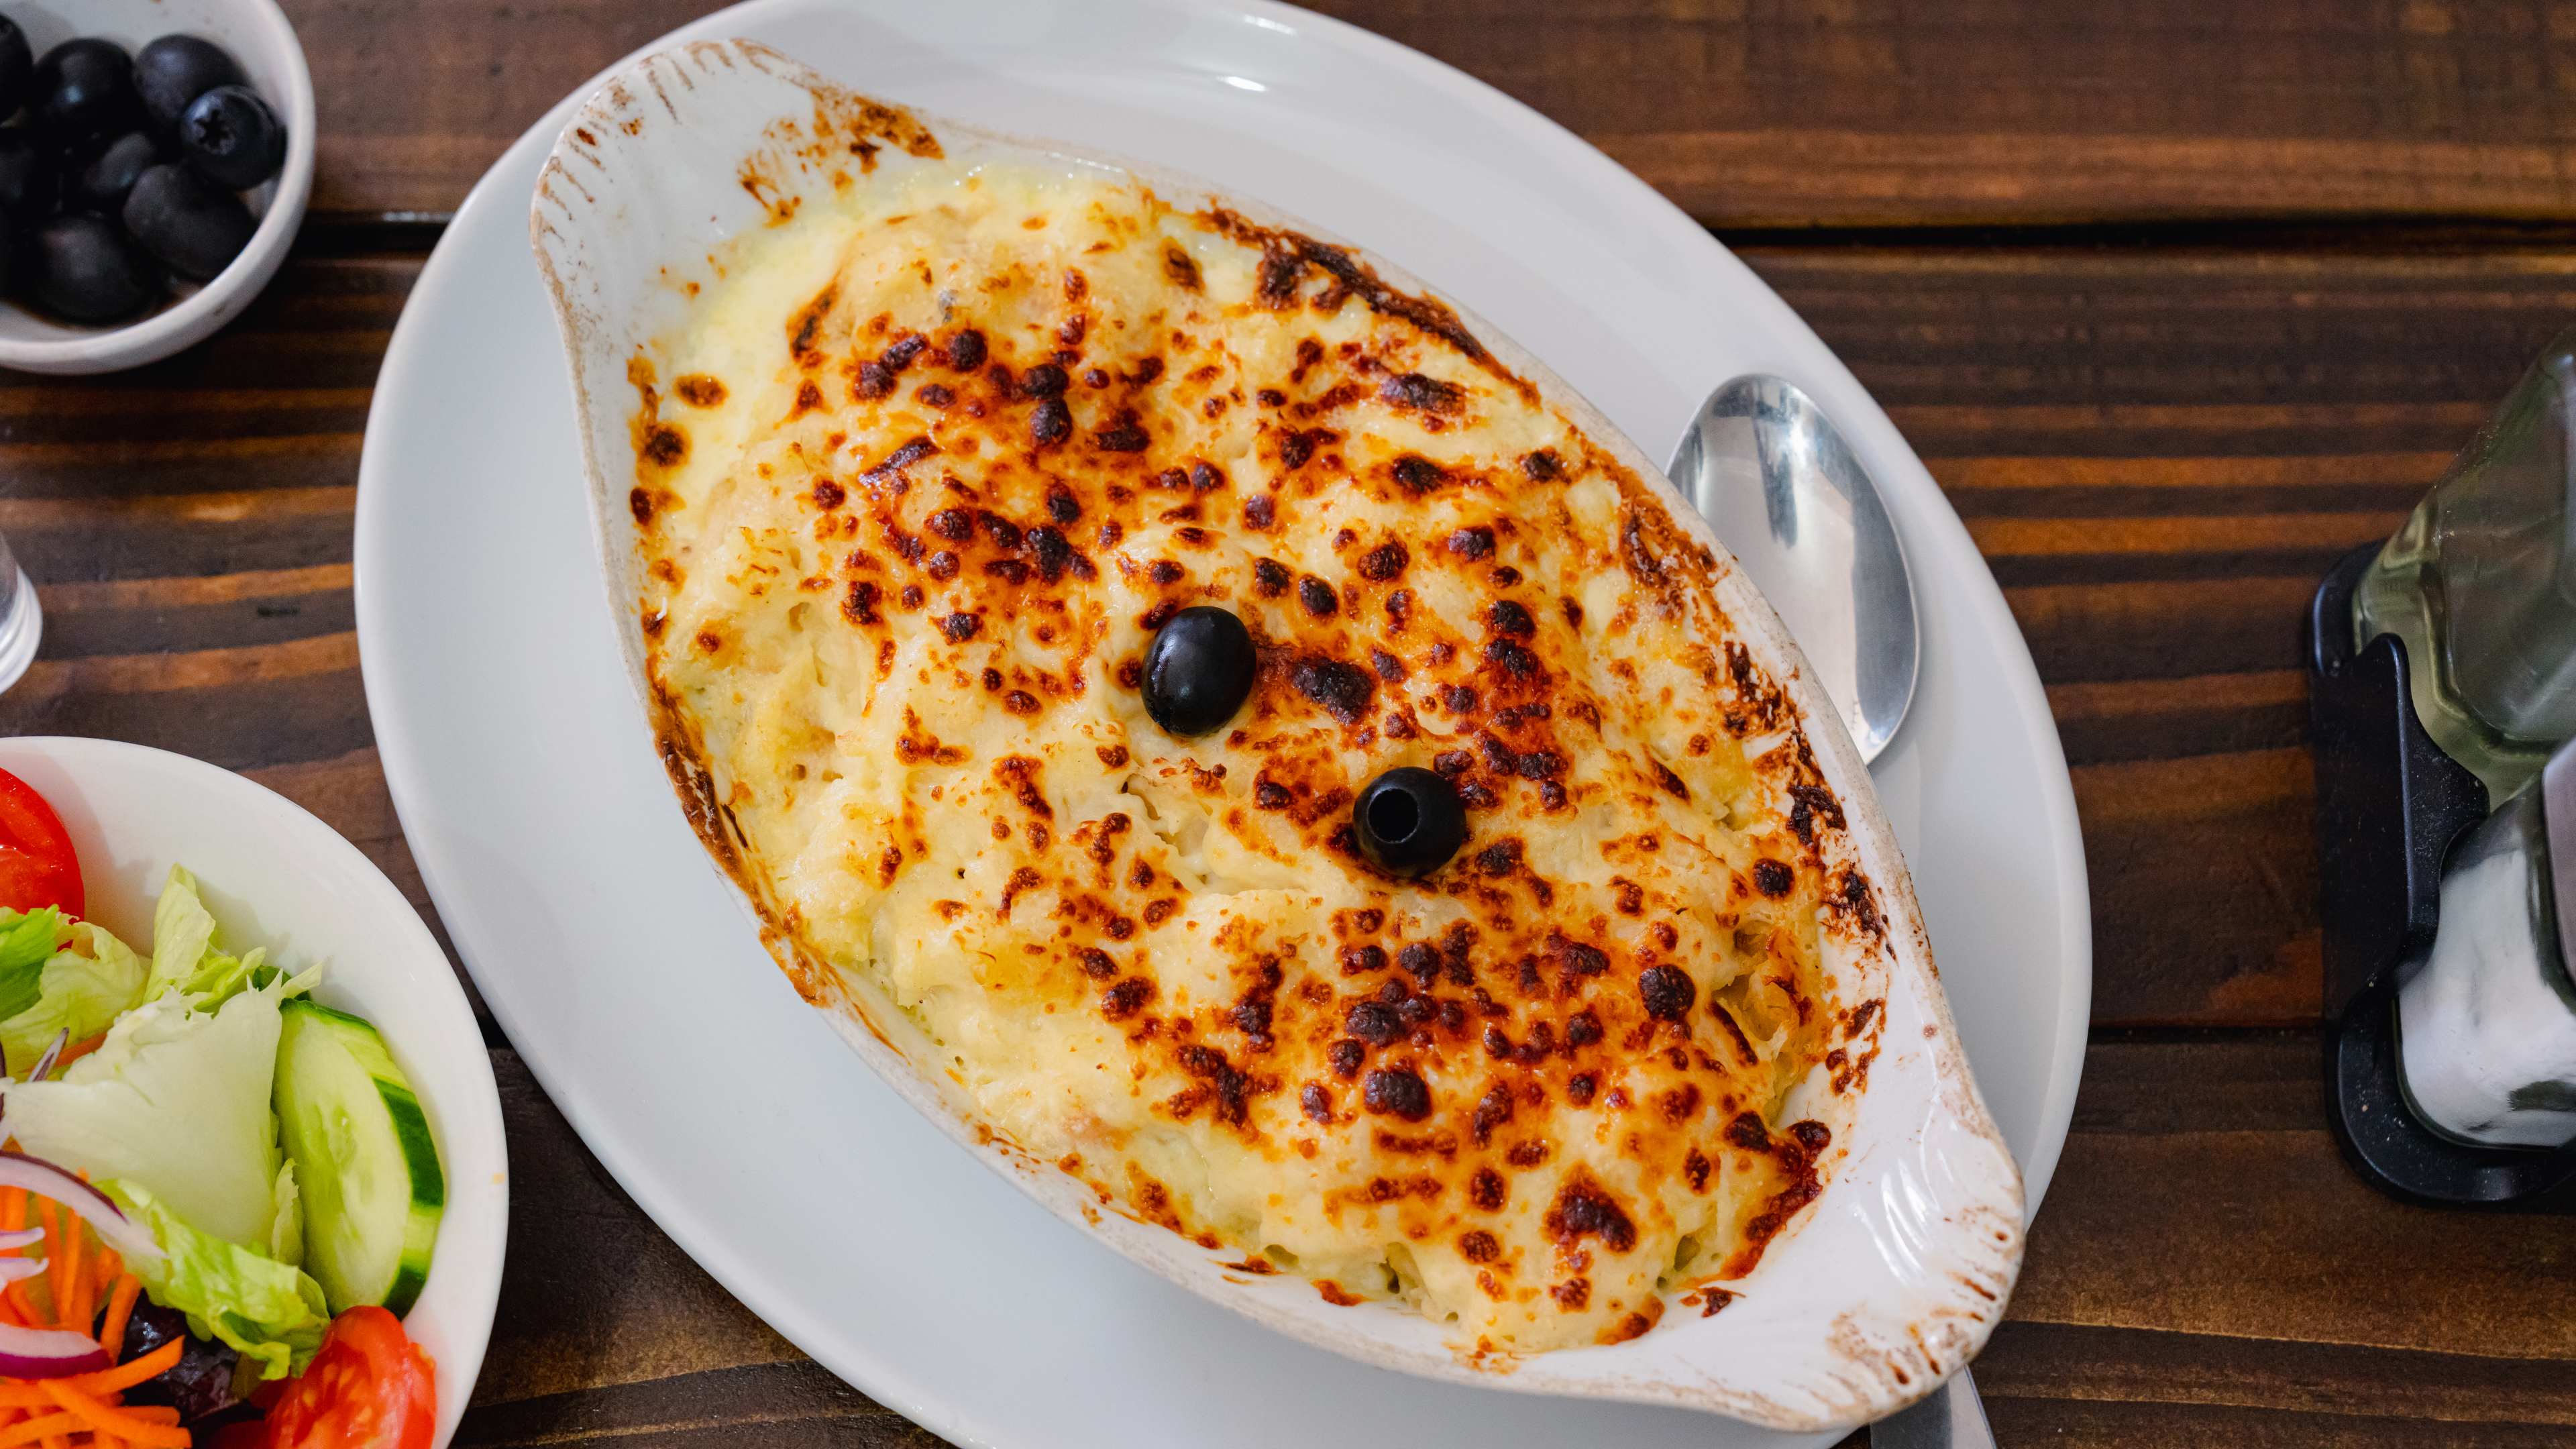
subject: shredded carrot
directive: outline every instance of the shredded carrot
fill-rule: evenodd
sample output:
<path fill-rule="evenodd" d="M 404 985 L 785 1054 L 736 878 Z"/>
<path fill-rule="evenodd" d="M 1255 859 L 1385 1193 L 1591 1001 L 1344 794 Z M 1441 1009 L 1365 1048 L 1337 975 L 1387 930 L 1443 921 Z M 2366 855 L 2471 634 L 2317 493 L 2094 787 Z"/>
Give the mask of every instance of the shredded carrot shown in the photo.
<path fill-rule="evenodd" d="M 47 1236 L 46 1245 L 49 1260 L 45 1276 L 52 1306 L 59 1322 L 63 1311 L 69 1306 L 71 1294 L 70 1276 L 75 1266 L 74 1254 L 65 1250 L 68 1244 L 63 1224 L 64 1215 L 59 1205 L 51 1199 L 39 1199 L 39 1215 Z"/>
<path fill-rule="evenodd" d="M 100 1340 L 103 1348 L 112 1355 L 121 1351 L 128 1319 L 140 1293 L 140 1281 L 132 1274 L 120 1273 L 115 1279 L 109 1298 L 106 1316 L 100 1328 Z"/>
<path fill-rule="evenodd" d="M 114 1368 L 68 1377 L 61 1381 L 85 1393 L 101 1396 L 119 1393 L 167 1371 L 179 1362 L 183 1349 L 183 1343 L 176 1339 L 151 1352 L 140 1355 Z"/>
<path fill-rule="evenodd" d="M 27 1225 L 27 1215 L 29 1195 L 25 1189 L 12 1186 L 0 1192 L 0 1230 L 13 1231 L 23 1230 Z"/>
<path fill-rule="evenodd" d="M 69 1438 L 64 1433 L 47 1434 L 41 1441 L 41 1449 L 71 1449 Z"/>
<path fill-rule="evenodd" d="M 24 1445 L 69 1430 L 81 1428 L 81 1421 L 70 1412 L 56 1412 L 25 1421 L 0 1433 L 0 1447 Z"/>
<path fill-rule="evenodd" d="M 55 1263 L 68 1265 L 63 1275 L 69 1283 L 57 1293 L 56 1306 L 60 1326 L 87 1334 L 95 1320 L 96 1290 L 88 1278 L 89 1255 L 85 1245 L 82 1219 L 66 1209 L 62 1214 L 62 1234 L 55 1246 Z"/>
<path fill-rule="evenodd" d="M 122 1413 L 150 1424 L 174 1428 L 182 1422 L 181 1412 L 176 1408 L 169 1406 L 142 1406 L 119 1409 Z"/>
<path fill-rule="evenodd" d="M 164 1425 L 112 1407 L 57 1380 L 40 1380 L 40 1385 L 57 1404 L 74 1415 L 88 1428 L 110 1434 L 144 1449 L 188 1449 L 192 1439 L 187 1431 L 174 1425 Z"/>

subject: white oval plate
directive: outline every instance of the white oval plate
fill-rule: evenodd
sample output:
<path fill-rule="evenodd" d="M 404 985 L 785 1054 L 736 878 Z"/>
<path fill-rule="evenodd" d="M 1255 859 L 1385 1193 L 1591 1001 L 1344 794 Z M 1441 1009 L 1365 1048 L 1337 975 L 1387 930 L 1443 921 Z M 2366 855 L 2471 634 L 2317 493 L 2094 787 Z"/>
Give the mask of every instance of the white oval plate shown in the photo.
<path fill-rule="evenodd" d="M 597 603 L 572 399 L 524 236 L 523 205 L 570 101 L 525 136 L 483 181 L 432 259 L 390 350 L 362 464 L 357 553 L 359 631 L 386 770 L 425 876 L 491 1005 L 579 1131 L 660 1224 L 788 1337 L 873 1395 L 953 1439 L 1000 1444 L 1434 1442 L 1708 1444 L 1790 1442 L 1685 1411 L 1536 1400 L 1400 1379 L 1279 1339 L 1131 1268 L 1026 1202 L 899 1104 L 770 969 L 689 834 L 649 753 L 636 750 L 610 617 Z M 1419 271 L 1539 354 L 1651 450 L 1677 436 L 1706 387 L 1740 371 L 1778 371 L 1821 398 L 1886 486 L 1926 603 L 1924 692 L 1875 779 L 1909 854 L 1962 1036 L 2037 1201 L 2071 1112 L 2089 985 L 2089 923 L 2070 786 L 2028 655 L 1965 532 L 1880 411 L 1780 301 L 1676 210 L 1574 138 L 1468 78 L 1350 28 L 1280 7 L 1200 7 L 1164 0 L 905 8 L 762 0 L 679 31 L 674 39 L 745 34 L 923 108 L 1190 170 L 1269 201 Z"/>
<path fill-rule="evenodd" d="M 154 903 L 174 863 L 195 872 L 208 905 L 235 946 L 263 946 L 290 968 L 325 967 L 314 997 L 375 1024 L 419 1096 L 438 1146 L 448 1192 L 427 1284 L 405 1319 L 406 1330 L 436 1362 L 437 1445 L 446 1445 L 456 1428 L 484 1357 L 502 1270 L 508 1205 L 504 1135 L 497 1091 L 484 1038 L 447 957 L 409 902 L 355 846 L 298 805 L 228 770 L 174 753 L 114 741 L 60 737 L 0 739 L 0 766 L 33 786 L 60 814 L 81 860 L 89 916 L 129 943 L 148 951 Z"/>

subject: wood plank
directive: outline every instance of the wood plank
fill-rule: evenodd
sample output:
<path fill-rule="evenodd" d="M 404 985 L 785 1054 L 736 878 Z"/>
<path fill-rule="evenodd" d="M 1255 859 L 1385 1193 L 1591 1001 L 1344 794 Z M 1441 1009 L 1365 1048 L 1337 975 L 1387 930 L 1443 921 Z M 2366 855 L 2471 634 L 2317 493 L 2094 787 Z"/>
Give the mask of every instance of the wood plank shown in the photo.
<path fill-rule="evenodd" d="M 2151 740 L 2162 756 L 2179 757 L 2287 748 L 2304 743 L 2307 724 L 2307 675 L 2296 669 L 2049 685 L 2048 699 L 2071 763 L 2088 764 L 2100 758 L 2137 757 L 2141 738 Z"/>
<path fill-rule="evenodd" d="M 2257 217 L 2363 220 L 2397 217 L 2567 220 L 2576 210 L 2565 148 L 2576 128 L 2562 96 L 2574 35 L 2555 10 L 2507 0 L 2211 6 L 2171 0 L 2104 8 L 2031 0 L 1873 0 L 1788 10 L 1747 0 L 1319 0 L 1318 7 L 1461 67 L 1585 135 L 1707 223 L 1730 227 L 2046 223 Z M 287 0 L 313 64 L 324 126 L 314 209 L 323 218 L 449 213 L 492 158 L 551 105 L 615 58 L 715 6 L 708 0 L 561 0 L 543 7 L 440 6 L 434 22 L 398 0 Z M 384 37 L 434 23 L 438 44 L 387 44 Z M 900 100 L 899 76 L 878 81 Z"/>
<path fill-rule="evenodd" d="M 2096 1040 L 2057 1183 L 2038 1219 L 2012 1311 L 2017 1320 L 2104 1328 L 2165 1330 L 2241 1340 L 2282 1340 L 2484 1360 L 2535 1360 L 2556 1368 L 2546 1409 L 2524 1400 L 2499 1405 L 2498 1415 L 2516 1422 L 2576 1423 L 2576 1319 L 2563 1310 L 2576 1278 L 2565 1218 L 2427 1211 L 2376 1194 L 2344 1166 L 2323 1120 L 2321 1039 L 2311 1031 L 2226 1039 Z M 2431 1412 L 2407 1402 L 2428 1380 L 2393 1380 L 2344 1407 L 2394 1414 Z"/>
<path fill-rule="evenodd" d="M 227 574 L 40 585 L 48 660 L 146 650 L 188 651 L 279 642 L 353 628 L 352 569 L 346 563 L 277 570 L 248 570 Z"/>
<path fill-rule="evenodd" d="M 2576 1400 L 2565 1365 L 2470 1352 L 2436 1353 L 2144 1329 L 2084 1327 L 2016 1320 L 2003 1324 L 1975 1366 L 1979 1391 L 1998 1418 L 2007 1415 L 1997 1401 L 2016 1401 L 2009 1417 L 2024 1423 L 2062 1424 L 2070 1401 L 2176 1411 L 2224 1409 L 2251 1410 L 2282 1421 L 2323 1418 L 2404 1419 L 2479 1426 L 2480 1443 L 2488 1430 L 2576 1429 Z"/>
<path fill-rule="evenodd" d="M 2079 815 L 2083 822 L 2097 946 L 2092 1018 L 2097 1024 L 2222 1021 L 2237 1025 L 2313 1022 L 2321 1009 L 2323 983 L 2316 934 L 2318 916 L 2311 763 L 2303 747 L 2087 765 L 2073 771 Z"/>
<path fill-rule="evenodd" d="M 0 701 L 0 733 L 68 734 L 121 739 L 189 754 L 234 769 L 339 756 L 370 746 L 373 739 L 358 675 L 354 633 L 339 633 L 311 638 L 182 653 L 40 658 Z"/>

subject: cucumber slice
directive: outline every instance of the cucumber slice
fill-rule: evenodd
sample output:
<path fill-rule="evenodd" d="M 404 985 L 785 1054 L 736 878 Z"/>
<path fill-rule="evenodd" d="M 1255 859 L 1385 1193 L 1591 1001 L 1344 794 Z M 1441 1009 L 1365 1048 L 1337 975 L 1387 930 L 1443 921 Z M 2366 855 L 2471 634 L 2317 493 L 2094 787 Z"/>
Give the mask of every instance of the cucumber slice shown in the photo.
<path fill-rule="evenodd" d="M 399 1316 L 408 1310 L 426 1279 L 444 1199 L 444 1183 L 434 1142 L 414 1092 L 368 1021 L 298 998 L 285 1004 L 274 1094 L 284 1152 L 293 1163 L 304 1208 L 306 1268 L 318 1281 L 334 1314 L 359 1305 L 380 1305 Z"/>

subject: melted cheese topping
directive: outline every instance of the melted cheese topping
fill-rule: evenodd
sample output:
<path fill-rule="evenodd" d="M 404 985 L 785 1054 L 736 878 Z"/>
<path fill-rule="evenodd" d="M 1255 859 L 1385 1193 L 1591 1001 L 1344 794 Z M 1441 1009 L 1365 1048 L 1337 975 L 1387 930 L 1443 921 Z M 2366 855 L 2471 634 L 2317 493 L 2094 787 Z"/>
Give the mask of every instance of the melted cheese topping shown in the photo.
<path fill-rule="evenodd" d="M 650 661 L 676 774 L 715 792 L 705 832 L 768 916 L 809 998 L 867 976 L 925 1033 L 986 1124 L 1134 1215 L 1314 1279 L 1334 1302 L 1401 1295 L 1477 1349 L 1519 1353 L 1646 1332 L 1670 1291 L 1742 1275 L 1815 1189 L 1822 1125 L 1782 1122 L 1784 1096 L 1816 1066 L 1834 1010 L 1818 959 L 1817 817 L 1833 799 L 1773 786 L 1747 757 L 1797 740 L 1707 592 L 1716 562 L 1678 533 L 1643 485 L 1489 357 L 1443 307 L 1390 292 L 1339 250 L 1220 213 L 1182 214 L 1123 176 L 985 170 L 854 188 L 737 244 L 682 331 L 635 359 L 638 532 Z M 1260 645 L 1257 687 L 1229 730 L 1180 740 L 1150 722 L 1137 689 L 1142 653 L 1163 619 L 1202 602 L 1238 612 Z M 1417 883 L 1388 879 L 1358 859 L 1347 831 L 1355 791 L 1399 764 L 1438 770 L 1468 801 L 1471 837 L 1451 864 Z"/>

